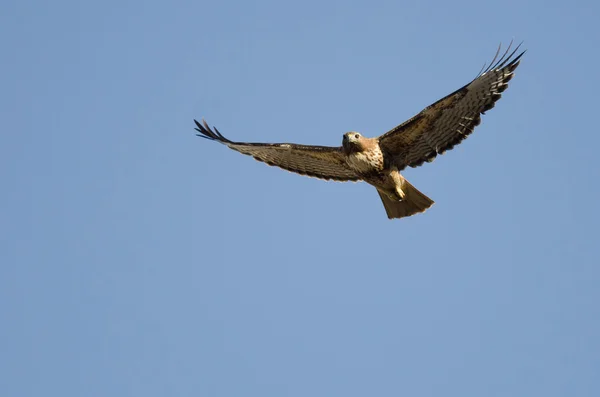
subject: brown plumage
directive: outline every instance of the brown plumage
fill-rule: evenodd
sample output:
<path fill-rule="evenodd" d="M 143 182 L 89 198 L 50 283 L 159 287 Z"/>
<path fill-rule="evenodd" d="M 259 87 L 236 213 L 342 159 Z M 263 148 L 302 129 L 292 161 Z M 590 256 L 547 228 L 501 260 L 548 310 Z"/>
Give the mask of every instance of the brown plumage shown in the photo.
<path fill-rule="evenodd" d="M 458 90 L 434 103 L 410 119 L 377 138 L 366 138 L 355 132 L 345 133 L 341 147 L 311 146 L 288 143 L 256 143 L 234 142 L 227 139 L 215 128 L 211 129 L 203 119 L 202 124 L 195 120 L 199 136 L 222 143 L 234 150 L 253 157 L 257 160 L 297 173 L 327 180 L 348 181 L 365 181 L 377 189 L 389 218 L 400 218 L 424 211 L 435 203 L 409 183 L 399 172 L 408 166 L 417 167 L 450 149 L 468 136 L 481 121 L 480 115 L 492 108 L 506 88 L 525 51 L 515 56 L 520 45 L 510 52 L 511 45 L 499 59 L 500 47 L 488 68 L 484 70 L 472 81 Z"/>

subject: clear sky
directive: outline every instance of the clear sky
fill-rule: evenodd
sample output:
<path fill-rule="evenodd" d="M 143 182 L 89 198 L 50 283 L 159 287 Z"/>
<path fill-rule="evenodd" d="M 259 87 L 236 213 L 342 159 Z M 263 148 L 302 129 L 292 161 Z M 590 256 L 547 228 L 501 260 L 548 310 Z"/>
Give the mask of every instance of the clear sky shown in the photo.
<path fill-rule="evenodd" d="M 0 121 L 0 395 L 8 397 L 205 396 L 409 396 L 480 397 L 511 396 L 600 396 L 600 273 L 598 132 L 598 2 L 366 1 L 152 1 L 4 1 L 0 6 Z M 343 132 L 354 130 L 376 137 L 469 81 L 494 54 L 498 44 L 514 38 L 529 49 L 508 89 L 469 139 L 431 164 L 404 173 L 413 184 L 437 202 L 425 214 L 390 222 L 374 189 L 363 183 L 333 183 L 295 175 L 260 163 L 194 135 L 193 118 L 204 118 L 233 140 L 340 145 Z"/>

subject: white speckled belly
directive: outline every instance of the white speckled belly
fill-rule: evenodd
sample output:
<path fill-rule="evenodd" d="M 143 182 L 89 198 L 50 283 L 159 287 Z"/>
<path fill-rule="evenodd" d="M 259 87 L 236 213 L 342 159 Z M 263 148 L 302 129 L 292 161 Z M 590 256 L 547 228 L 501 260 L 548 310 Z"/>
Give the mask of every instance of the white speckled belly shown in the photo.
<path fill-rule="evenodd" d="M 381 151 L 378 147 L 376 150 L 371 150 L 363 152 L 356 152 L 351 154 L 347 156 L 347 162 L 350 167 L 360 173 L 370 173 L 379 172 L 383 170 L 383 156 Z"/>
<path fill-rule="evenodd" d="M 402 190 L 402 184 L 404 179 L 398 171 L 396 167 L 385 170 L 375 174 L 365 175 L 363 180 L 368 183 L 376 187 L 380 191 L 394 200 L 399 200 L 404 197 L 404 193 Z"/>

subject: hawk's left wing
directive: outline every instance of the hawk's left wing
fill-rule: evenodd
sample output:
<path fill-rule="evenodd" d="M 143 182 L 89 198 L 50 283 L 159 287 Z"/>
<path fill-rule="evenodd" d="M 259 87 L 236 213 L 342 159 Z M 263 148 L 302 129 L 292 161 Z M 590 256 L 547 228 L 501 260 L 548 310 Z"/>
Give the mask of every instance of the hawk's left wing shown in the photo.
<path fill-rule="evenodd" d="M 216 129 L 212 130 L 204 120 L 202 124 L 195 120 L 198 136 L 217 141 L 240 153 L 252 156 L 257 160 L 296 173 L 327 180 L 348 181 L 357 181 L 361 179 L 347 164 L 341 147 L 333 147 L 295 144 L 291 143 L 261 143 L 233 142 L 226 138 Z"/>
<path fill-rule="evenodd" d="M 468 136 L 481 121 L 480 116 L 493 107 L 505 89 L 519 63 L 520 59 L 525 51 L 514 57 L 520 45 L 509 55 L 510 44 L 504 55 L 497 60 L 500 48 L 488 68 L 470 83 L 426 108 L 417 115 L 383 135 L 379 137 L 380 147 L 392 157 L 394 162 L 400 170 L 407 166 L 414 167 L 422 165 L 424 161 L 431 162 L 438 155 L 452 148 Z"/>

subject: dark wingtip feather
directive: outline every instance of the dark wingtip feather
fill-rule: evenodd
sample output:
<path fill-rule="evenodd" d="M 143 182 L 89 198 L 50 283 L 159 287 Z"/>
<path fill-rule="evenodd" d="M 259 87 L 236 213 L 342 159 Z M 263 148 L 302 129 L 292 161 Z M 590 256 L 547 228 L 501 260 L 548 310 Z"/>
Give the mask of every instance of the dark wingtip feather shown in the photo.
<path fill-rule="evenodd" d="M 489 72 L 493 67 L 493 66 L 498 58 L 499 55 L 501 50 L 502 44 L 500 43 L 496 52 L 488 67 L 484 69 L 482 73 L 480 71 L 480 75 L 482 75 Z"/>
<path fill-rule="evenodd" d="M 480 76 L 485 74 L 491 71 L 506 68 L 510 71 L 514 71 L 519 64 L 521 57 L 525 54 L 527 50 L 522 51 L 521 53 L 516 56 L 515 55 L 521 47 L 524 42 L 519 43 L 511 52 L 511 49 L 513 45 L 513 39 L 511 41 L 506 49 L 503 54 L 499 57 L 501 49 L 501 44 L 498 48 L 494 57 L 488 66 L 480 75 Z"/>
<path fill-rule="evenodd" d="M 528 51 L 526 50 L 524 50 L 510 62 L 507 66 L 508 67 L 510 71 L 514 71 L 516 69 L 520 62 L 521 57 Z"/>
<path fill-rule="evenodd" d="M 202 124 L 194 119 L 196 126 L 195 130 L 199 132 L 196 135 L 203 138 L 211 140 L 215 140 L 224 143 L 230 143 L 231 141 L 226 138 L 214 127 L 214 132 L 209 126 L 206 121 L 202 118 Z"/>

